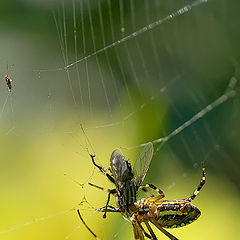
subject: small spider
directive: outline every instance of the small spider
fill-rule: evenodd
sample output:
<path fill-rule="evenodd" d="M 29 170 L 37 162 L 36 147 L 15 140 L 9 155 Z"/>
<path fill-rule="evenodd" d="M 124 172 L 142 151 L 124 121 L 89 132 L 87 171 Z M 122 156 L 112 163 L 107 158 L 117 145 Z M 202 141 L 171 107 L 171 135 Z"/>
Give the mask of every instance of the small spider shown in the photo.
<path fill-rule="evenodd" d="M 12 87 L 12 83 L 11 85 L 12 80 L 9 75 L 10 74 L 6 74 L 5 76 L 5 80 L 9 91 L 11 91 Z"/>
<path fill-rule="evenodd" d="M 7 65 L 7 73 L 4 78 L 5 78 L 6 83 L 9 91 L 11 91 L 12 87 L 12 83 L 11 85 L 12 80 L 9 75 L 8 70 L 8 63 Z"/>

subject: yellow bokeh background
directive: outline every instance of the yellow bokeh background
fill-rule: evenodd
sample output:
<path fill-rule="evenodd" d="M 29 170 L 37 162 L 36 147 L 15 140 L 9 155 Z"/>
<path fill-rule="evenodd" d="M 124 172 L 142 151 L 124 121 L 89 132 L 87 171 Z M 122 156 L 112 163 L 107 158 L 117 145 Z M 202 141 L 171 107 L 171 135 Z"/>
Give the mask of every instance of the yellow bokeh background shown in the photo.
<path fill-rule="evenodd" d="M 5 164 L 5 170 L 1 177 L 1 189 L 2 193 L 1 200 L 1 239 L 93 239 L 90 234 L 80 221 L 74 208 L 79 208 L 86 222 L 101 239 L 133 239 L 133 233 L 131 225 L 122 218 L 120 214 L 109 213 L 106 219 L 102 219 L 102 213 L 95 212 L 95 209 L 105 205 L 107 193 L 91 187 L 86 183 L 90 181 L 106 188 L 113 188 L 112 184 L 102 174 L 95 170 L 87 153 L 85 147 L 90 145 L 85 144 L 84 136 L 79 128 L 76 133 L 72 134 L 60 132 L 65 127 L 60 124 L 56 131 L 45 134 L 41 134 L 35 129 L 31 131 L 31 135 L 26 132 L 16 138 L 10 134 L 1 140 L 2 154 Z M 202 216 L 192 225 L 169 231 L 180 239 L 206 239 L 233 239 L 238 233 L 238 212 L 237 207 L 239 200 L 239 195 L 235 187 L 225 178 L 208 171 L 207 165 L 207 179 L 206 184 L 194 202 L 202 212 Z M 188 197 L 193 191 L 199 182 L 201 174 L 200 168 L 194 168 L 190 171 L 186 171 L 177 157 L 172 158 L 166 153 L 163 160 L 159 160 L 159 178 L 151 179 L 151 167 L 148 173 L 148 179 L 164 191 L 167 199 L 174 199 Z M 95 151 L 100 154 L 96 158 L 103 166 L 108 166 L 110 153 L 118 142 L 125 143 L 129 142 L 129 138 L 125 140 L 122 131 L 112 134 L 112 130 L 86 130 Z M 81 205 L 77 205 L 82 201 L 84 195 L 91 206 L 86 202 Z M 154 228 L 160 239 L 168 239 L 160 233 Z M 83 188 L 74 182 L 71 178 L 81 183 L 85 183 Z M 168 159 L 168 165 L 163 165 Z M 129 151 L 124 150 L 126 156 Z M 14 164 L 9 163 L 14 160 Z"/>

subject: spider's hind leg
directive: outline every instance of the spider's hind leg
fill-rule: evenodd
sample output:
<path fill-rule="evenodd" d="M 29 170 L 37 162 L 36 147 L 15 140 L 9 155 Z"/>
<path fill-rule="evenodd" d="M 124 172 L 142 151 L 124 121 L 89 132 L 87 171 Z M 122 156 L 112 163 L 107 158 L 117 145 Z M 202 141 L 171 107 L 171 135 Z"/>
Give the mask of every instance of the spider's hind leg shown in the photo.
<path fill-rule="evenodd" d="M 152 223 L 163 233 L 169 238 L 172 240 L 177 240 L 179 239 L 175 237 L 167 231 L 155 220 L 151 220 Z"/>

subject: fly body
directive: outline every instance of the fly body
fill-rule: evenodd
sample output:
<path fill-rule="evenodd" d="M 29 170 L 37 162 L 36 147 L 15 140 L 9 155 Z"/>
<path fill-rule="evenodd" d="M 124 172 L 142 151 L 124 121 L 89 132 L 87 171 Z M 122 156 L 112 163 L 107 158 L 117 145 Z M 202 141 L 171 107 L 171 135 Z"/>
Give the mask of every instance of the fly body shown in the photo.
<path fill-rule="evenodd" d="M 111 174 L 107 173 L 104 169 L 95 162 L 95 155 L 90 155 L 93 163 L 101 172 L 105 174 L 110 181 L 115 185 L 115 189 L 107 189 L 108 193 L 108 197 L 107 201 L 106 206 L 98 209 L 98 211 L 104 212 L 103 218 L 107 217 L 106 216 L 106 212 L 119 212 L 123 213 L 126 217 L 130 217 L 133 212 L 131 211 L 132 207 L 136 201 L 138 188 L 140 188 L 146 192 L 146 187 L 151 187 L 151 184 L 142 186 L 141 184 L 145 177 L 150 165 L 152 159 L 153 153 L 153 144 L 150 142 L 146 144 L 146 145 L 135 162 L 133 169 L 129 161 L 128 162 L 125 158 L 119 149 L 114 150 L 110 158 L 110 168 Z M 118 208 L 115 208 L 109 205 L 110 197 L 111 195 L 115 195 L 116 201 Z M 89 182 L 90 185 L 98 188 L 103 190 L 103 188 Z"/>
<path fill-rule="evenodd" d="M 110 165 L 114 180 L 115 180 L 116 192 L 116 202 L 121 212 L 125 212 L 125 210 L 128 214 L 130 213 L 129 206 L 131 206 L 136 200 L 136 194 L 138 186 L 136 184 L 133 177 L 134 177 L 132 170 L 131 164 L 125 159 L 121 152 L 117 149 L 112 153 L 110 161 Z"/>

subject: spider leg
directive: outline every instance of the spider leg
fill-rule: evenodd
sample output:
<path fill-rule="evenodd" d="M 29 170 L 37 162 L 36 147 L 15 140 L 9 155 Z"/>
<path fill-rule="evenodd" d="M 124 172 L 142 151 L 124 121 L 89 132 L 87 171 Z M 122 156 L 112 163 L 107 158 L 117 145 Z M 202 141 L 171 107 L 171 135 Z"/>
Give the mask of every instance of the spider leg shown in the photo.
<path fill-rule="evenodd" d="M 134 236 L 135 240 L 144 240 L 144 237 L 142 229 L 136 224 L 137 223 L 132 221 L 132 225 L 134 230 Z"/>
<path fill-rule="evenodd" d="M 202 167 L 202 175 L 200 183 L 194 192 L 190 197 L 185 200 L 188 200 L 190 202 L 194 200 L 196 196 L 197 196 L 204 185 L 206 180 L 205 166 L 203 164 Z"/>
<path fill-rule="evenodd" d="M 105 174 L 110 181 L 115 184 L 115 181 L 113 177 L 105 171 L 102 167 L 95 163 L 95 155 L 91 155 L 90 153 L 90 156 L 92 160 L 92 162 L 94 165 L 95 166 L 104 174 Z"/>
<path fill-rule="evenodd" d="M 100 208 L 95 211 L 102 212 L 120 212 L 119 208 L 116 208 L 112 206 L 108 205 L 107 209 L 106 210 L 106 206 Z"/>
<path fill-rule="evenodd" d="M 179 239 L 175 237 L 163 228 L 162 227 L 156 220 L 150 220 L 159 230 L 172 240 L 177 240 Z"/>
<path fill-rule="evenodd" d="M 144 234 L 147 238 L 152 240 L 152 236 L 147 233 L 144 229 L 141 224 L 139 224 L 140 228 L 143 232 Z"/>
<path fill-rule="evenodd" d="M 151 227 L 148 222 L 149 221 L 146 221 L 144 222 L 147 228 L 150 233 L 151 237 L 152 235 L 152 240 L 157 240 L 157 238 Z"/>
<path fill-rule="evenodd" d="M 80 213 L 80 211 L 78 208 L 77 212 L 79 216 L 80 219 L 84 225 L 88 230 L 95 238 L 97 240 L 101 240 L 90 228 L 86 223 L 82 217 Z"/>
<path fill-rule="evenodd" d="M 149 192 L 150 191 L 146 189 L 145 185 L 141 186 L 138 188 L 140 189 L 149 197 L 154 197 L 154 195 L 153 194 Z"/>
<path fill-rule="evenodd" d="M 151 237 L 144 229 L 141 224 L 138 220 L 139 219 L 135 219 L 136 224 L 138 225 L 141 230 L 147 238 L 152 239 L 152 235 Z"/>
<path fill-rule="evenodd" d="M 91 186 L 97 188 L 101 190 L 106 191 L 108 192 L 108 196 L 106 204 L 106 206 L 104 207 L 99 210 L 99 209 L 96 211 L 100 210 L 98 211 L 102 210 L 104 208 L 104 209 L 105 210 L 100 212 L 104 212 L 103 217 L 104 218 L 108 217 L 106 216 L 108 211 L 107 210 L 109 206 L 110 208 L 109 204 L 108 206 L 110 199 L 112 193 L 113 195 L 117 193 L 115 192 L 117 192 L 115 188 L 113 189 L 106 189 L 104 188 L 91 183 L 87 183 Z"/>
<path fill-rule="evenodd" d="M 109 192 L 108 193 L 108 198 L 106 204 L 105 208 L 104 206 L 104 211 L 101 212 L 104 212 L 103 218 L 107 218 L 106 217 L 107 208 L 109 207 L 108 203 L 109 204 L 111 194 L 114 194 L 112 195 L 116 194 L 116 189 L 106 189 L 97 185 L 91 183 L 87 183 L 91 186 L 97 188 L 101 190 Z"/>
<path fill-rule="evenodd" d="M 149 195 L 151 196 L 149 197 L 154 197 L 154 195 L 149 193 L 149 191 L 145 188 L 150 188 L 154 190 L 158 193 L 157 200 L 162 199 L 165 195 L 162 190 L 161 190 L 152 184 L 145 184 L 147 185 L 143 185 L 139 186 L 139 189 L 141 189 L 146 193 Z"/>
<path fill-rule="evenodd" d="M 88 184 L 91 186 L 106 192 L 111 192 L 111 194 L 115 194 L 116 193 L 116 189 L 107 189 L 102 187 L 89 182 Z"/>

